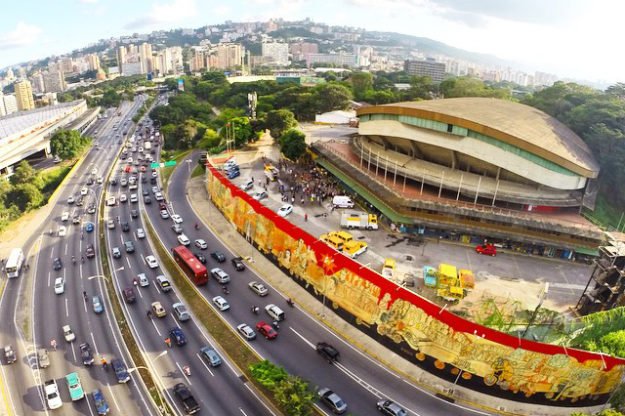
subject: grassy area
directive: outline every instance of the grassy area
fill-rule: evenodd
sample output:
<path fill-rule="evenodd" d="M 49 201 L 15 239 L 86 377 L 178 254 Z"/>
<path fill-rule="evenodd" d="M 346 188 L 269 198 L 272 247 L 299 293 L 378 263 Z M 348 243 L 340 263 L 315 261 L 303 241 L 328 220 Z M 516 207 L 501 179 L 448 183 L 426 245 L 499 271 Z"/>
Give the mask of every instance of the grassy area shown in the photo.
<path fill-rule="evenodd" d="M 205 171 L 205 168 L 202 166 L 198 164 L 196 164 L 196 165 L 192 172 L 191 177 L 193 178 L 204 175 Z"/>
<path fill-rule="evenodd" d="M 40 172 L 40 176 L 43 181 L 44 185 L 42 191 L 47 199 L 54 191 L 60 184 L 67 175 L 72 168 L 71 164 L 68 163 L 66 164 L 47 169 L 44 171 Z"/>
<path fill-rule="evenodd" d="M 185 157 L 193 151 L 191 150 L 183 150 L 172 153 L 170 152 L 163 152 L 161 159 L 163 161 L 177 160 L 176 161 L 178 165 L 187 158 Z M 162 184 L 165 191 L 167 188 L 169 179 L 173 172 L 176 166 L 162 168 L 161 174 Z"/>
<path fill-rule="evenodd" d="M 583 216 L 602 228 L 610 230 L 615 230 L 619 224 L 619 222 L 624 211 L 616 208 L 611 205 L 603 198 L 599 196 L 596 202 L 596 207 L 594 211 L 590 211 L 585 208 L 582 212 Z M 621 222 L 620 227 L 623 228 L 625 224 L 625 221 Z M 625 219 L 625 215 L 622 219 Z"/>

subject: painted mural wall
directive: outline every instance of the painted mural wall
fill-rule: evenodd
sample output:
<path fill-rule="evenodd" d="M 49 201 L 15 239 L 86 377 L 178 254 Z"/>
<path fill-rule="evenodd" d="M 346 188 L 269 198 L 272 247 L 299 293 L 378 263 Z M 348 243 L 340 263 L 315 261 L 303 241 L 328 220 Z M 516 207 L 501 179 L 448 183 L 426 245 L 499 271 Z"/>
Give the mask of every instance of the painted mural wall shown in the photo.
<path fill-rule="evenodd" d="M 207 182 L 208 191 L 214 203 L 243 236 L 303 287 L 320 299 L 324 296 L 335 312 L 361 330 L 417 365 L 433 374 L 462 386 L 495 396 L 518 401 L 563 406 L 593 406 L 606 402 L 624 375 L 625 360 L 619 358 L 520 339 L 468 321 L 389 281 L 382 276 L 334 250 L 281 217 L 232 184 L 213 167 L 209 167 Z"/>

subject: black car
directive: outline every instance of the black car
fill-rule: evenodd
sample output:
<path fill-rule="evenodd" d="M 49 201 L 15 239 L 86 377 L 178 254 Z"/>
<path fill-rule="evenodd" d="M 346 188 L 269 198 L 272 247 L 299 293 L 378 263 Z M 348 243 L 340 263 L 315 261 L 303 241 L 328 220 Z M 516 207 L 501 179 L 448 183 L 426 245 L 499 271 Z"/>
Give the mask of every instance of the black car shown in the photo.
<path fill-rule="evenodd" d="M 131 214 L 130 212 L 132 218 L 137 218 L 139 214 L 137 209 L 135 209 L 131 210 Z"/>
<path fill-rule="evenodd" d="M 181 401 L 184 408 L 186 414 L 194 414 L 200 411 L 200 406 L 194 398 L 187 387 L 183 383 L 179 383 L 174 386 L 173 391 L 177 398 Z"/>
<path fill-rule="evenodd" d="M 118 383 L 125 383 L 130 380 L 130 376 L 128 372 L 127 367 L 121 359 L 114 359 L 111 361 L 111 365 L 114 370 Z"/>
<path fill-rule="evenodd" d="M 95 250 L 93 245 L 91 244 L 89 244 L 86 249 L 85 252 L 86 257 L 89 258 L 94 258 L 95 256 Z"/>
<path fill-rule="evenodd" d="M 61 259 L 58 257 L 57 257 L 53 259 L 53 269 L 56 270 L 60 270 L 63 266 Z"/>
<path fill-rule="evenodd" d="M 157 178 L 153 177 L 151 178 L 150 179 L 150 183 L 155 185 L 156 183 L 157 185 Z"/>
<path fill-rule="evenodd" d="M 237 271 L 241 271 L 245 270 L 245 265 L 241 257 L 236 257 L 231 260 L 232 264 Z"/>
<path fill-rule="evenodd" d="M 91 185 L 93 185 L 94 181 L 91 177 L 89 177 L 86 183 L 86 184 L 90 186 Z"/>
<path fill-rule="evenodd" d="M 142 195 L 144 196 L 148 196 L 149 194 L 149 190 L 144 188 L 142 191 Z"/>
<path fill-rule="evenodd" d="M 147 204 L 151 204 L 151 197 L 149 196 L 144 196 L 144 202 L 147 206 Z"/>
<path fill-rule="evenodd" d="M 82 206 L 84 202 L 84 197 L 82 196 L 80 196 L 76 202 L 76 206 Z"/>
<path fill-rule="evenodd" d="M 126 303 L 130 304 L 135 303 L 136 299 L 136 296 L 132 287 L 126 287 L 122 292 L 124 298 L 126 302 Z"/>
<path fill-rule="evenodd" d="M 178 346 L 181 346 L 186 345 L 187 342 L 186 337 L 180 327 L 173 327 L 170 331 L 169 335 Z"/>
<path fill-rule="evenodd" d="M 226 258 L 224 254 L 218 251 L 215 251 L 211 252 L 211 257 L 213 257 L 217 262 L 222 263 L 226 261 Z"/>
<path fill-rule="evenodd" d="M 198 252 L 194 252 L 196 253 L 193 253 L 198 260 L 203 264 L 206 264 L 206 257 L 202 254 Z"/>
<path fill-rule="evenodd" d="M 128 222 L 123 222 L 121 225 L 122 231 L 125 232 L 129 232 L 130 230 L 130 226 Z"/>
<path fill-rule="evenodd" d="M 93 364 L 94 362 L 94 357 L 89 343 L 84 343 L 80 344 L 79 348 L 80 350 L 82 361 L 85 366 L 89 366 Z"/>
<path fill-rule="evenodd" d="M 331 345 L 325 342 L 317 342 L 316 349 L 318 353 L 327 359 L 330 364 L 336 361 L 337 363 L 340 359 L 340 353 Z"/>
<path fill-rule="evenodd" d="M 117 185 L 118 181 L 117 178 L 113 178 L 112 180 L 111 178 L 110 184 L 113 186 Z"/>

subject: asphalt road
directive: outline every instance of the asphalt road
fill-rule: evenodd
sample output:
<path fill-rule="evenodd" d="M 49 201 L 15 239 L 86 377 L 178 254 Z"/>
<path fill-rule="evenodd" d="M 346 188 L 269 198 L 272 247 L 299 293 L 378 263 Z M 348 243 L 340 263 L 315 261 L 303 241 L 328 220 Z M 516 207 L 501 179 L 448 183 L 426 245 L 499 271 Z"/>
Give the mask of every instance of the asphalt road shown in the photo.
<path fill-rule="evenodd" d="M 90 203 L 97 203 L 102 185 L 94 184 L 88 187 L 85 183 L 92 169 L 96 168 L 103 177 L 114 155 L 116 139 L 112 137 L 111 127 L 114 119 L 103 119 L 91 129 L 101 129 L 96 141 L 100 150 L 94 146 L 78 170 L 65 186 L 49 220 L 35 238 L 35 264 L 31 264 L 31 272 L 35 278 L 31 289 L 24 278 L 9 281 L 2 304 L 4 316 L 15 316 L 22 312 L 16 303 L 20 291 L 30 290 L 22 296 L 32 297 L 32 328 L 12 328 L 9 320 L 3 321 L 3 338 L 9 337 L 20 340 L 18 349 L 19 365 L 3 366 L 4 380 L 10 380 L 8 388 L 15 414 L 33 414 L 48 413 L 41 387 L 44 380 L 52 378 L 56 379 L 64 406 L 54 414 L 94 414 L 95 410 L 90 393 L 97 388 L 102 391 L 114 413 L 137 414 L 151 414 L 149 405 L 141 390 L 134 383 L 127 386 L 117 384 L 112 371 L 104 371 L 100 365 L 83 366 L 78 345 L 83 342 L 89 342 L 94 353 L 97 365 L 99 355 L 104 355 L 109 361 L 113 357 L 125 357 L 121 339 L 107 303 L 103 314 L 97 315 L 92 310 L 91 301 L 85 302 L 82 295 L 83 289 L 90 296 L 104 293 L 101 267 L 97 257 L 82 264 L 80 259 L 88 244 L 94 244 L 97 254 L 98 244 L 95 233 L 81 232 L 88 221 L 97 226 L 97 214 L 89 214 L 85 212 Z M 71 372 L 77 372 L 87 395 L 85 400 L 72 403 L 64 376 Z M 34 346 L 48 348 L 51 365 L 45 369 L 38 369 Z M 70 195 L 78 195 L 83 187 L 87 190 L 83 206 L 68 205 L 67 200 Z M 140 102 L 122 104 L 123 117 L 130 119 L 140 105 Z M 76 336 L 76 341 L 69 343 L 64 340 L 61 327 L 66 324 L 70 325 Z M 63 277 L 65 281 L 65 293 L 55 294 L 53 285 L 56 277 Z M 33 345 L 26 342 L 19 332 L 32 330 Z M 61 270 L 53 270 L 52 262 L 55 257 L 61 258 L 63 265 Z M 70 212 L 70 220 L 61 223 L 62 212 Z M 64 236 L 58 236 L 59 226 L 65 226 L 68 233 Z M 80 224 L 72 224 L 73 215 L 79 216 Z M 53 351 L 50 345 L 52 339 L 56 340 L 57 350 Z M 71 261 L 72 254 L 76 256 L 77 264 L 73 265 Z"/>
<path fill-rule="evenodd" d="M 268 297 L 260 298 L 247 287 L 251 280 L 264 280 L 250 269 L 240 272 L 235 271 L 229 261 L 235 254 L 228 251 L 222 241 L 202 225 L 199 230 L 194 230 L 194 224 L 199 222 L 186 197 L 185 183 L 199 156 L 199 152 L 195 152 L 191 158 L 193 162 L 188 168 L 185 163 L 178 167 L 170 178 L 169 197 L 175 212 L 183 217 L 184 232 L 192 241 L 200 237 L 208 242 L 208 249 L 203 251 L 208 260 L 207 268 L 220 267 L 230 275 L 232 280 L 229 284 L 230 294 L 226 296 L 231 306 L 230 311 L 220 312 L 233 327 L 243 322 L 253 326 L 260 320 L 271 320 L 263 310 L 265 304 L 274 303 L 285 311 L 287 319 L 280 324 L 279 335 L 275 341 L 269 341 L 259 337 L 250 344 L 262 356 L 285 367 L 290 373 L 299 375 L 320 387 L 330 387 L 348 403 L 350 413 L 360 415 L 377 414 L 375 404 L 377 400 L 388 397 L 409 409 L 411 414 L 428 415 L 450 414 L 457 415 L 467 415 L 475 413 L 438 399 L 420 390 L 349 345 L 300 309 L 287 307 L 285 298 L 271 287 Z M 315 352 L 316 343 L 323 340 L 334 345 L 341 351 L 341 363 L 331 366 Z M 155 208 L 151 213 L 154 224 L 161 220 L 164 226 L 159 235 L 169 248 L 179 245 L 174 232 L 170 228 L 173 221 L 160 219 Z M 214 279 L 210 279 L 208 285 L 200 289 L 207 299 L 223 294 L 220 286 Z M 214 250 L 223 251 L 228 259 L 226 263 L 219 264 L 207 254 Z M 251 305 L 261 306 L 261 313 L 257 316 L 251 312 Z"/>

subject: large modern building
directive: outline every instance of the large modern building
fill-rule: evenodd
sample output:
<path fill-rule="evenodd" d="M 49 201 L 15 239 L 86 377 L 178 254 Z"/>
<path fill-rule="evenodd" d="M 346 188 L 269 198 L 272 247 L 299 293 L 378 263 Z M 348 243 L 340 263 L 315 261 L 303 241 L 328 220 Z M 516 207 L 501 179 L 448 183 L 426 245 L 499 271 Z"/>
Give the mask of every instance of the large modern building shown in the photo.
<path fill-rule="evenodd" d="M 364 107 L 358 110 L 362 152 L 375 155 L 382 151 L 408 171 L 416 180 L 425 177 L 425 183 L 466 196 L 494 200 L 498 203 L 525 210 L 547 209 L 552 212 L 557 207 L 580 207 L 588 182 L 598 176 L 599 166 L 587 146 L 575 133 L 555 119 L 537 109 L 509 101 L 486 98 L 455 98 Z"/>
<path fill-rule="evenodd" d="M 410 75 L 419 76 L 428 76 L 435 82 L 442 82 L 445 78 L 445 64 L 436 61 L 432 59 L 428 59 L 426 60 L 408 60 L 404 62 L 404 71 Z"/>
<path fill-rule="evenodd" d="M 14 84 L 18 110 L 21 111 L 25 111 L 30 110 L 35 108 L 32 88 L 30 82 L 27 80 L 20 80 Z"/>

